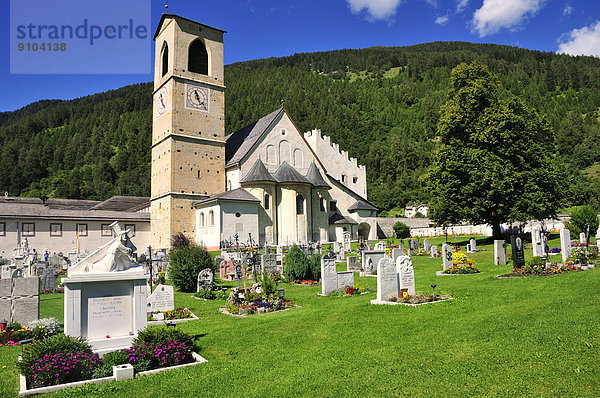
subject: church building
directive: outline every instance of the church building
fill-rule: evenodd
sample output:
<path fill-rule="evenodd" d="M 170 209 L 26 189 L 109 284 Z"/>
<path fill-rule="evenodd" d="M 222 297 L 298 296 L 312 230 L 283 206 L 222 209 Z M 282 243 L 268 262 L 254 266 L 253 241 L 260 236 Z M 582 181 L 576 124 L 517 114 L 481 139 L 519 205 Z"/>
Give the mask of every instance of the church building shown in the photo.
<path fill-rule="evenodd" d="M 284 108 L 280 108 L 239 130 L 226 135 L 224 126 L 225 92 L 223 50 L 223 31 L 171 14 L 163 14 L 154 37 L 156 43 L 152 142 L 151 219 L 151 240 L 153 248 L 168 248 L 172 234 L 181 232 L 209 250 L 215 250 L 234 243 L 236 235 L 240 244 L 283 245 L 298 243 L 342 241 L 345 232 L 353 239 L 377 239 L 376 207 L 367 200 L 366 169 L 318 130 L 302 133 Z"/>

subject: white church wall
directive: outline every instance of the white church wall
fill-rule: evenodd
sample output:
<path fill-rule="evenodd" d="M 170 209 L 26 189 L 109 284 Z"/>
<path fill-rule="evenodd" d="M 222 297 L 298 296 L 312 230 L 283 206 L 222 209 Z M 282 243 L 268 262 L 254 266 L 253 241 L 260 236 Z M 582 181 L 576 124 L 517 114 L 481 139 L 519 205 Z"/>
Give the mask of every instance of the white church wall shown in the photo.
<path fill-rule="evenodd" d="M 220 201 L 222 222 L 223 239 L 228 240 L 233 240 L 236 233 L 238 233 L 239 242 L 247 244 L 250 233 L 255 243 L 259 238 L 259 220 L 258 213 L 259 203 Z"/>
<path fill-rule="evenodd" d="M 221 211 L 218 203 L 213 204 L 196 210 L 196 243 L 203 245 L 209 250 L 217 250 L 220 246 Z"/>
<path fill-rule="evenodd" d="M 240 188 L 240 172 L 239 168 L 235 167 L 237 168 L 233 168 L 226 170 L 226 190 L 233 190 L 239 188 Z"/>
<path fill-rule="evenodd" d="M 276 206 L 275 199 L 275 191 L 276 189 L 274 184 L 265 184 L 260 187 L 246 188 L 248 192 L 262 202 L 258 208 L 259 233 L 259 237 L 258 241 L 260 245 L 264 245 L 266 243 L 272 245 L 276 243 L 276 239 L 274 235 L 275 229 L 274 223 Z"/>
<path fill-rule="evenodd" d="M 367 197 L 366 172 L 366 167 L 358 164 L 356 158 L 350 158 L 347 152 L 339 149 L 339 145 L 331 141 L 329 136 L 322 135 L 321 130 L 316 129 L 311 131 L 304 133 L 304 137 L 330 174 L 344 185 L 363 197 Z"/>

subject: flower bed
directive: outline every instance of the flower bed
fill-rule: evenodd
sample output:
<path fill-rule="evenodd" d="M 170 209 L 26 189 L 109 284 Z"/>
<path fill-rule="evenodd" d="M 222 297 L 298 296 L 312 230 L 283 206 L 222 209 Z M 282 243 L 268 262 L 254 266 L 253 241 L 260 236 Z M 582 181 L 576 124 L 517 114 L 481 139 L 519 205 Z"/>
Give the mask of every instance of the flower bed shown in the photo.
<path fill-rule="evenodd" d="M 22 340 L 32 339 L 35 341 L 47 338 L 58 333 L 60 330 L 60 325 L 55 318 L 45 318 L 30 323 L 27 327 L 22 327 L 19 323 L 14 323 L 6 327 L 5 331 L 0 332 L 0 346 L 14 346 L 19 344 L 18 342 Z"/>
<path fill-rule="evenodd" d="M 567 263 L 561 264 L 553 262 L 543 265 L 529 265 L 519 268 L 514 268 L 512 273 L 505 274 L 497 276 L 500 278 L 514 278 L 534 276 L 550 276 L 568 272 L 581 271 L 579 267 L 575 265 L 572 261 L 568 261 Z"/>
<path fill-rule="evenodd" d="M 199 319 L 196 315 L 192 313 L 188 308 L 178 307 L 173 310 L 149 312 L 147 314 L 147 319 L 148 325 L 157 325 L 161 324 L 166 321 L 169 321 L 173 323 L 177 323 L 195 320 Z M 156 315 L 163 314 L 163 318 L 158 320 Z"/>
<path fill-rule="evenodd" d="M 306 280 L 299 280 L 295 281 L 292 281 L 291 283 L 292 285 L 301 286 L 309 286 L 320 285 L 321 283 L 320 281 Z"/>
<path fill-rule="evenodd" d="M 393 297 L 386 301 L 370 300 L 371 304 L 401 305 L 412 306 L 416 306 L 452 300 L 451 296 L 438 294 L 434 295 L 433 294 L 429 295 L 417 294 L 415 295 L 401 296 L 397 297 Z"/>
<path fill-rule="evenodd" d="M 57 287 L 52 289 L 48 288 L 44 289 L 39 293 L 44 294 L 57 294 L 64 293 L 64 288 L 62 287 Z"/>
<path fill-rule="evenodd" d="M 479 268 L 475 267 L 471 264 L 462 264 L 460 265 L 455 265 L 443 271 L 442 270 L 443 274 L 457 275 L 464 274 L 474 274 L 479 273 L 481 272 Z"/>
<path fill-rule="evenodd" d="M 245 304 L 229 304 L 225 307 L 225 311 L 230 314 L 237 315 L 248 315 L 259 314 L 278 311 L 284 310 L 295 307 L 294 302 L 290 300 L 281 300 L 274 302 L 267 301 L 265 302 L 261 301 L 257 301 Z"/>
<path fill-rule="evenodd" d="M 48 392 L 47 387 L 61 385 L 58 389 L 65 388 L 74 384 L 79 385 L 86 382 L 93 382 L 93 379 L 109 380 L 114 371 L 113 367 L 127 364 L 132 371 L 139 373 L 186 364 L 198 363 L 200 357 L 193 351 L 197 348 L 193 336 L 178 330 L 166 328 L 140 331 L 130 348 L 108 353 L 101 359 L 92 351 L 89 345 L 85 340 L 59 334 L 43 341 L 32 344 L 24 352 L 23 356 L 17 364 L 22 375 L 21 394 L 25 393 L 30 394 L 42 392 Z"/>
<path fill-rule="evenodd" d="M 343 290 L 339 291 L 336 290 L 329 293 L 328 296 L 333 297 L 345 297 L 355 295 L 360 295 L 370 293 L 369 286 L 368 284 L 360 284 L 356 283 L 351 286 L 346 286 Z"/>
<path fill-rule="evenodd" d="M 217 290 L 201 289 L 192 296 L 193 297 L 197 299 L 210 300 L 215 300 L 217 299 L 222 300 L 227 299 L 228 295 L 227 290 Z"/>

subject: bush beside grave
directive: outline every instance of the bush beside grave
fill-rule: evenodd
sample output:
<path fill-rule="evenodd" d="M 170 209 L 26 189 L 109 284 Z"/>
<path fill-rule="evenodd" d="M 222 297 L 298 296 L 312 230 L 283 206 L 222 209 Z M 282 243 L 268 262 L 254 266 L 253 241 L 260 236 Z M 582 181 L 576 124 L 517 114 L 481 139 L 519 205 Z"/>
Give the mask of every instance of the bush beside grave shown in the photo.
<path fill-rule="evenodd" d="M 284 275 L 287 280 L 292 281 L 306 279 L 311 279 L 311 273 L 308 259 L 302 250 L 298 245 L 294 244 L 291 247 L 285 257 Z"/>
<path fill-rule="evenodd" d="M 396 237 L 398 239 L 402 239 L 409 238 L 410 236 L 410 227 L 402 222 L 398 221 L 393 225 L 393 229 Z"/>
<path fill-rule="evenodd" d="M 6 345 L 10 346 L 13 345 L 17 345 L 19 341 L 27 339 L 40 340 L 50 337 L 60 332 L 61 326 L 55 318 L 44 318 L 31 322 L 26 328 L 17 323 L 9 324 L 4 331 L 0 332 L 0 346 Z"/>
<path fill-rule="evenodd" d="M 211 268 L 215 273 L 215 265 L 210 255 L 204 248 L 193 243 L 172 248 L 169 253 L 170 262 L 169 269 L 169 274 L 175 286 L 182 292 L 195 292 L 197 287 L 197 276 L 202 269 Z"/>
<path fill-rule="evenodd" d="M 295 306 L 293 301 L 278 298 L 277 282 L 265 272 L 264 272 L 258 283 L 256 283 L 251 287 L 235 287 L 230 290 L 229 298 L 225 310 L 231 314 L 244 315 L 281 310 Z"/>

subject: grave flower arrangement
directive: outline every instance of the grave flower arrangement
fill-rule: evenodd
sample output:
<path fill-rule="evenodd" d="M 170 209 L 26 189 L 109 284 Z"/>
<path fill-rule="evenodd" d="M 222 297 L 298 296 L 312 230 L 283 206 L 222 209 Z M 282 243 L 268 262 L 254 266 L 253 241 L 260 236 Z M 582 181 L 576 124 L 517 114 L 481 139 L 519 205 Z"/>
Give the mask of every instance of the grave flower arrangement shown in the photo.
<path fill-rule="evenodd" d="M 172 310 L 167 310 L 163 312 L 161 311 L 147 312 L 147 321 L 154 321 L 153 315 L 155 314 L 164 313 L 164 320 L 171 320 L 191 318 L 194 316 L 189 309 L 182 307 L 178 307 Z"/>
<path fill-rule="evenodd" d="M 6 346 L 18 345 L 19 341 L 27 339 L 40 340 L 47 338 L 56 334 L 61 331 L 61 326 L 55 318 L 45 318 L 30 323 L 27 327 L 23 327 L 21 324 L 15 323 L 8 325 L 4 331 L 0 332 L 0 346 Z"/>
<path fill-rule="evenodd" d="M 259 282 L 254 284 L 250 287 L 235 287 L 230 290 L 228 302 L 225 310 L 232 314 L 243 315 L 283 310 L 294 306 L 293 301 L 283 299 L 279 297 L 276 282 L 273 281 L 265 271 Z"/>
<path fill-rule="evenodd" d="M 369 288 L 368 284 L 361 284 L 355 283 L 354 285 L 350 286 L 346 286 L 344 293 L 346 295 L 359 295 L 369 293 Z"/>
<path fill-rule="evenodd" d="M 424 294 L 415 294 L 417 295 L 412 295 L 392 297 L 388 301 L 409 304 L 420 304 L 447 300 L 451 298 L 449 295 L 437 294 L 426 295 Z"/>
<path fill-rule="evenodd" d="M 479 268 L 474 266 L 474 261 L 468 258 L 465 252 L 460 250 L 453 253 L 453 266 L 443 271 L 446 274 L 472 274 L 480 272 Z"/>

